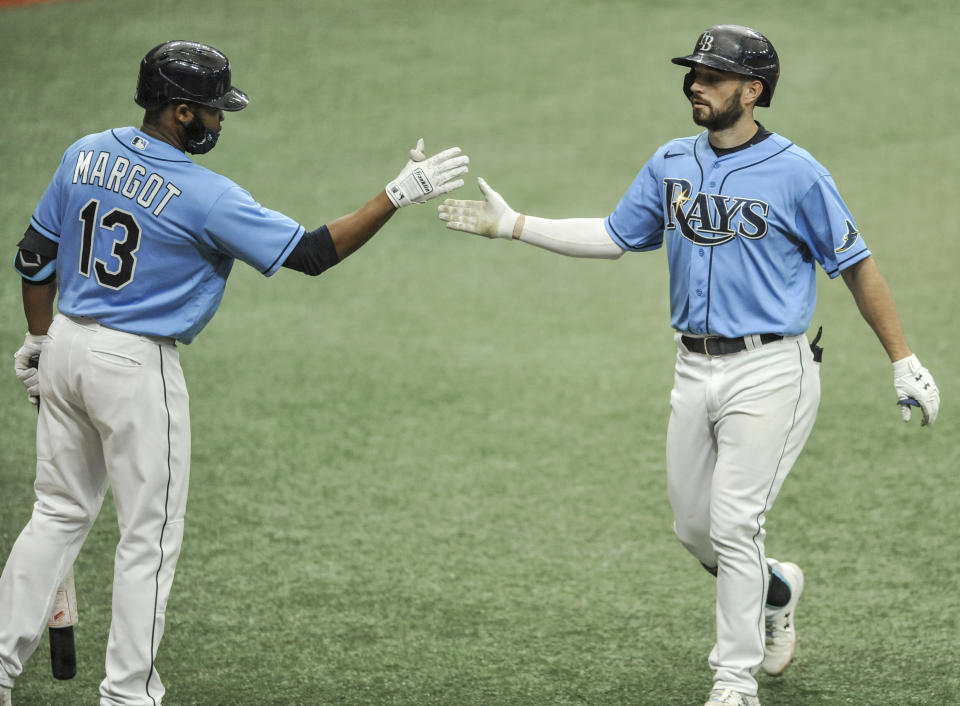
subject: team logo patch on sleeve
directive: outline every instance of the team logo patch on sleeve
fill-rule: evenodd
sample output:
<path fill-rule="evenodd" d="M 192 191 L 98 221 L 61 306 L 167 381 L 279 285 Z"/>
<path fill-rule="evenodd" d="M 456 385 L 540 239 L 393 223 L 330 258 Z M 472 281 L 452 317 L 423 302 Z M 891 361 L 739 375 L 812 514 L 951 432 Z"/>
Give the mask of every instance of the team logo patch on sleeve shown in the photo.
<path fill-rule="evenodd" d="M 840 246 L 834 252 L 838 254 L 848 251 L 855 243 L 858 239 L 859 233 L 854 224 L 848 219 L 846 219 L 847 232 L 844 236 L 844 239 Z"/>

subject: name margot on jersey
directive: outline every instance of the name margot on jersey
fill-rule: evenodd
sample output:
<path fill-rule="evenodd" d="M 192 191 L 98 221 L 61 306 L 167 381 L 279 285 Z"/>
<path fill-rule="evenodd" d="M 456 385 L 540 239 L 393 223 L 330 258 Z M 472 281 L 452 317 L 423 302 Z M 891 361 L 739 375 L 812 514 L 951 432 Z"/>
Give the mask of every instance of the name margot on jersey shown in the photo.
<path fill-rule="evenodd" d="M 79 152 L 73 178 L 73 184 L 95 185 L 115 192 L 135 202 L 146 209 L 152 209 L 153 216 L 160 216 L 172 198 L 178 197 L 182 194 L 182 190 L 156 173 L 150 172 L 140 164 L 133 163 L 125 157 L 105 151 L 96 152 L 92 150 Z"/>

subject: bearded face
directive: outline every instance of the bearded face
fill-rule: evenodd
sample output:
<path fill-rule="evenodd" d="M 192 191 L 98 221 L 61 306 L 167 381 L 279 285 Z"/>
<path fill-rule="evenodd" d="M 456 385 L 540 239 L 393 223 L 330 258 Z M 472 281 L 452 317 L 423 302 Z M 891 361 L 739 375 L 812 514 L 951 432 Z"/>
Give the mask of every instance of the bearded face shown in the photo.
<path fill-rule="evenodd" d="M 744 108 L 742 104 L 743 86 L 741 85 L 724 101 L 717 104 L 717 99 L 711 99 L 702 94 L 692 93 L 690 97 L 692 108 L 693 120 L 696 124 L 713 131 L 723 130 L 731 127 L 739 120 L 744 113 Z"/>

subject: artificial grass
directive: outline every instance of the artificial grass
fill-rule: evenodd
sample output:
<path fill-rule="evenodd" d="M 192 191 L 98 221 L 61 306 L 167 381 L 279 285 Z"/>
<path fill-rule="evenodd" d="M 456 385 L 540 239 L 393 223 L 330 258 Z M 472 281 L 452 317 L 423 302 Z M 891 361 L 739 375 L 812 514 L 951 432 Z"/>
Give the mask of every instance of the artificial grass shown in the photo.
<path fill-rule="evenodd" d="M 664 705 L 700 703 L 711 685 L 706 656 L 713 641 L 713 581 L 672 538 L 662 456 L 673 360 L 663 252 L 594 263 L 445 231 L 430 205 L 405 209 L 364 249 L 316 281 L 286 271 L 269 280 L 238 264 L 219 315 L 181 355 L 191 393 L 194 449 L 186 534 L 158 664 L 170 704 Z M 229 117 L 218 149 L 200 160 L 312 228 L 357 207 L 393 177 L 419 135 L 431 150 L 458 143 L 473 159 L 466 195 L 482 175 L 520 211 L 554 217 L 607 215 L 652 151 L 669 137 L 695 133 L 670 57 L 688 52 L 701 29 L 722 20 L 753 25 L 770 36 L 783 57 L 783 78 L 763 123 L 807 148 L 831 170 L 897 298 L 911 344 L 940 384 L 945 406 L 933 430 L 899 422 L 886 358 L 840 282 L 823 280 L 814 325 L 825 325 L 822 410 L 812 437 L 768 520 L 768 552 L 801 563 L 807 574 L 796 661 L 782 679 L 760 681 L 763 704 L 951 704 L 960 701 L 956 654 L 956 423 L 950 411 L 957 382 L 952 321 L 958 248 L 951 226 L 957 97 L 944 88 L 957 13 L 952 4 L 729 2 L 721 12 L 694 2 L 387 3 L 383 2 L 168 2 L 149 8 L 91 0 L 0 11 L 0 95 L 9 111 L 0 138 L 6 175 L 0 197 L 11 253 L 66 144 L 87 132 L 138 121 L 132 97 L 137 61 L 148 48 L 173 36 L 207 40 L 231 56 L 235 82 L 253 97 L 249 109 Z M 102 673 L 117 526 L 109 500 L 75 567 L 80 605 L 78 676 L 71 682 L 52 681 L 43 642 L 16 686 L 16 704 L 91 704 Z M 30 515 L 35 415 L 12 373 L 0 377 L 0 559 Z M 11 355 L 22 339 L 19 284 L 12 268 L 0 281 L 0 338 Z"/>

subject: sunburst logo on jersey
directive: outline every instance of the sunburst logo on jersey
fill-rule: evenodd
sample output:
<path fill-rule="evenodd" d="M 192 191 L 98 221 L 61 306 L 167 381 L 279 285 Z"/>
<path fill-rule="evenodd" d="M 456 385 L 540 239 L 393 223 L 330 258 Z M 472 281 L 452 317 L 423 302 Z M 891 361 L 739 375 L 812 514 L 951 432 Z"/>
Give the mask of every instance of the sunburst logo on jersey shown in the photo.
<path fill-rule="evenodd" d="M 690 195 L 689 191 L 686 191 L 681 188 L 677 194 L 674 197 L 672 205 L 675 213 L 678 214 L 682 213 L 682 208 L 685 203 L 690 200 Z"/>

